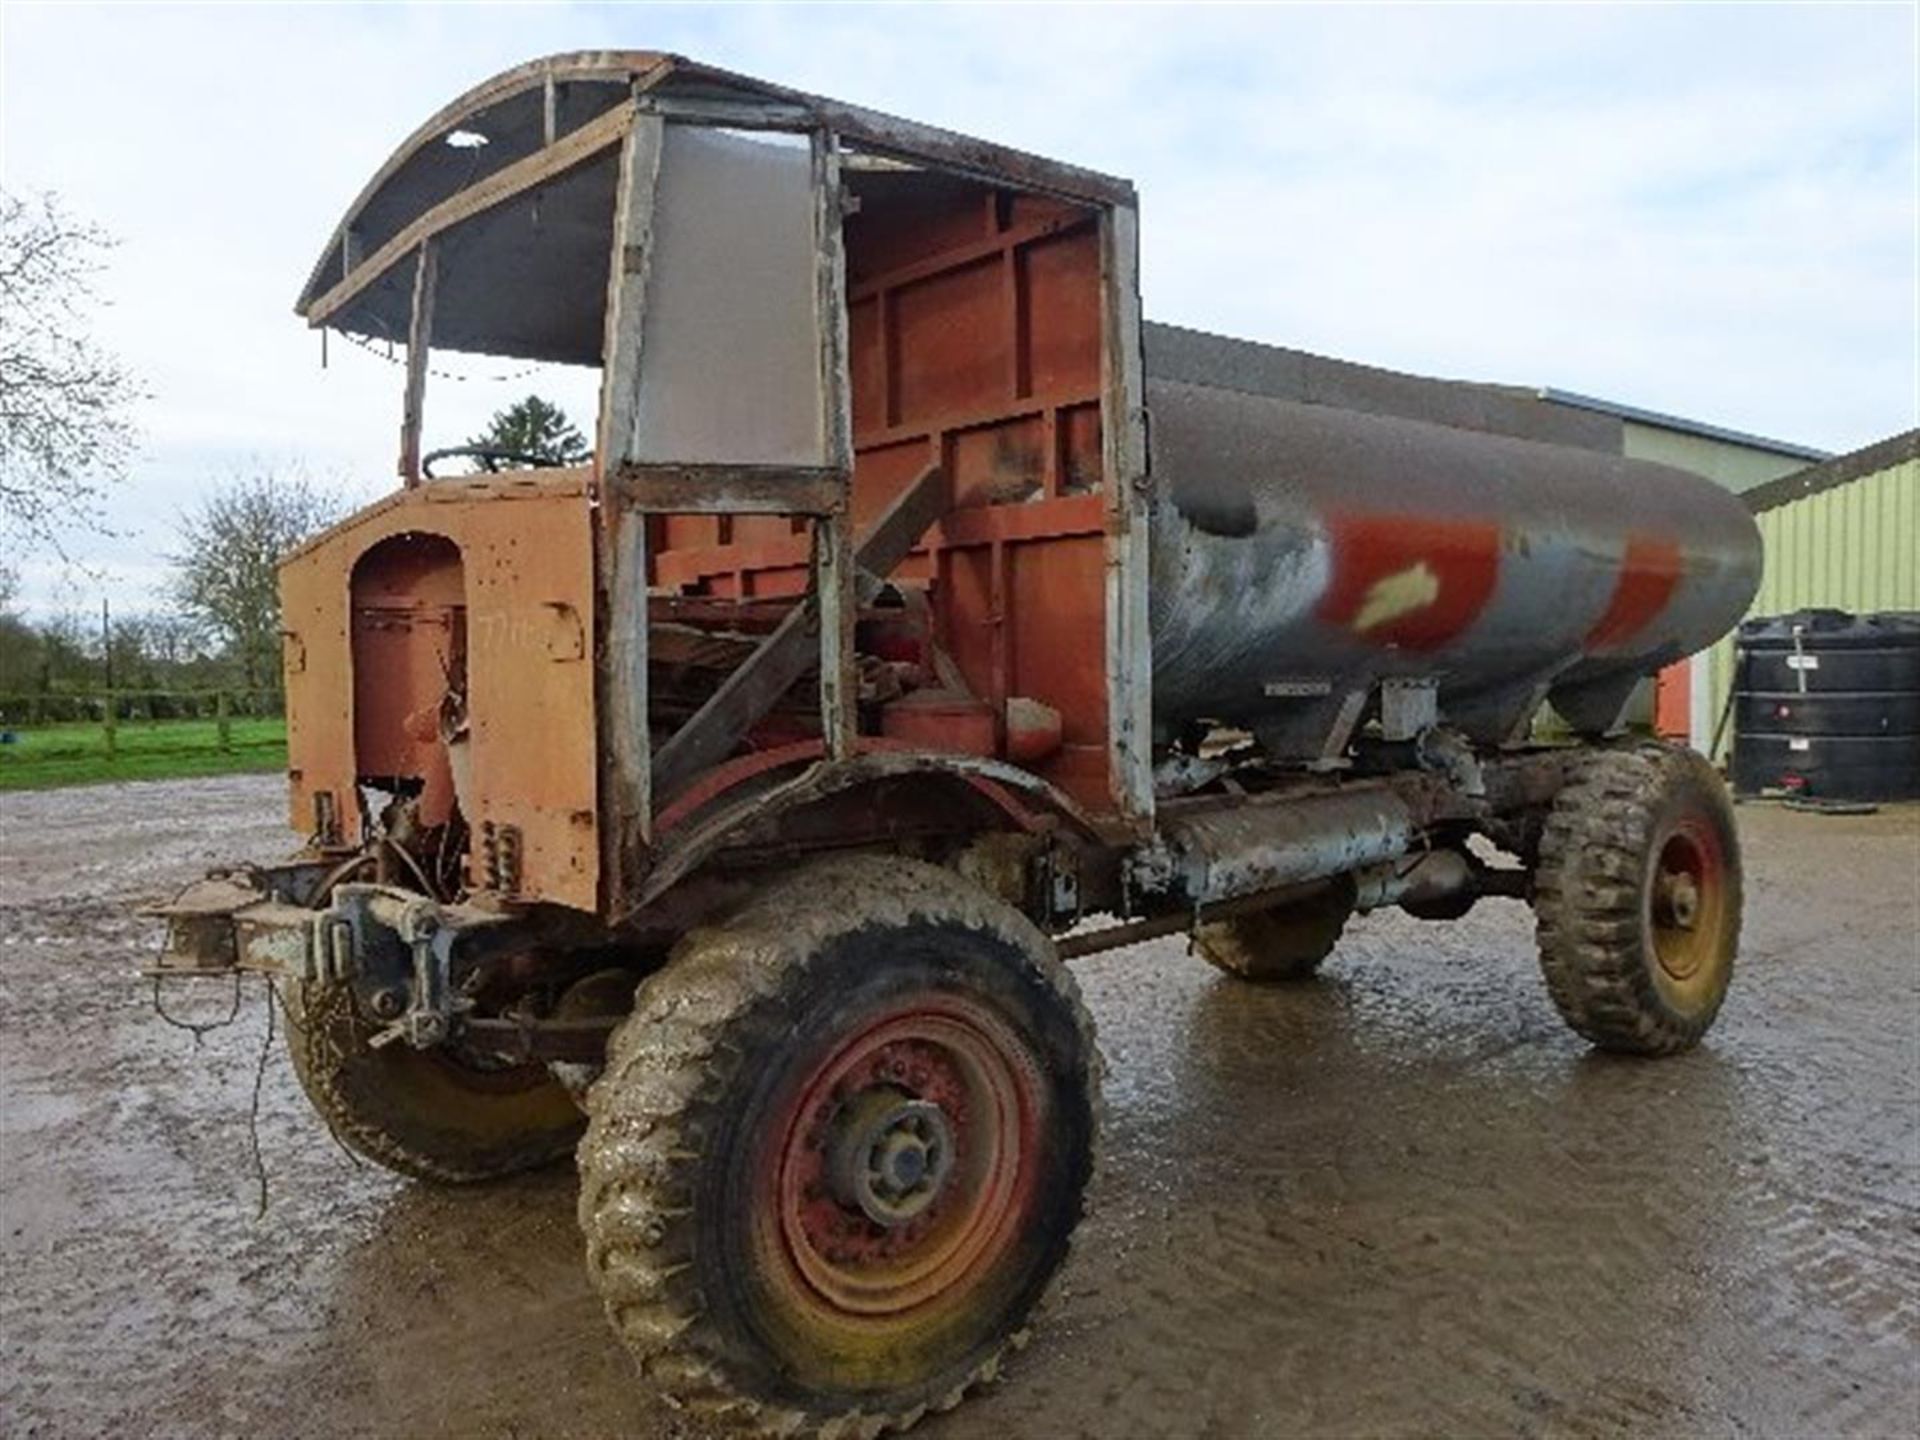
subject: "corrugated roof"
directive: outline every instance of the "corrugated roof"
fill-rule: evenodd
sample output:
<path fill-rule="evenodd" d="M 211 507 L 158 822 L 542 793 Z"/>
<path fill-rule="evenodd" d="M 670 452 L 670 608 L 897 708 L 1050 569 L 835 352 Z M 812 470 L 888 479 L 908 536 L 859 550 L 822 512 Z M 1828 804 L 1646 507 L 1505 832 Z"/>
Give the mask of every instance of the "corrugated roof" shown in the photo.
<path fill-rule="evenodd" d="M 1746 492 L 1744 498 L 1753 512 L 1758 514 L 1920 458 L 1920 427 L 1771 481 Z"/>

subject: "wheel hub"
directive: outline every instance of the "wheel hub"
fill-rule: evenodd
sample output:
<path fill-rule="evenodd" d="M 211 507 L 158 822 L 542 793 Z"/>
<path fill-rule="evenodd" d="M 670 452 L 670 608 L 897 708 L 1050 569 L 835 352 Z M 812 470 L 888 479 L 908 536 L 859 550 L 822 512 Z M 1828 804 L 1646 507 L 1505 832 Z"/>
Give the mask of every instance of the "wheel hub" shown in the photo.
<path fill-rule="evenodd" d="M 1668 834 L 1660 846 L 1652 878 L 1650 916 L 1653 945 L 1658 964 L 1670 982 L 1684 986 L 1695 983 L 1711 971 L 1718 941 L 1719 920 L 1723 907 L 1723 858 L 1710 832 L 1697 823 L 1684 822 Z"/>
<path fill-rule="evenodd" d="M 773 1231 L 805 1303 L 829 1314 L 871 1317 L 901 1314 L 936 1300 L 954 1303 L 1012 1242 L 1032 1192 L 1040 1120 L 1033 1071 L 1018 1061 L 1017 1041 L 989 1010 L 960 998 L 939 997 L 875 1017 L 819 1061 L 795 1098 L 773 1165 Z"/>
<path fill-rule="evenodd" d="M 955 1148 L 952 1129 L 940 1106 L 885 1087 L 860 1096 L 842 1112 L 830 1166 L 830 1180 L 837 1199 L 865 1214 L 873 1223 L 891 1229 L 910 1223 L 933 1205 L 951 1172 Z"/>
<path fill-rule="evenodd" d="M 1675 872 L 1663 872 L 1660 878 L 1660 897 L 1666 921 L 1679 929 L 1692 930 L 1697 922 L 1700 903 L 1699 887 L 1693 877 L 1685 871 Z"/>

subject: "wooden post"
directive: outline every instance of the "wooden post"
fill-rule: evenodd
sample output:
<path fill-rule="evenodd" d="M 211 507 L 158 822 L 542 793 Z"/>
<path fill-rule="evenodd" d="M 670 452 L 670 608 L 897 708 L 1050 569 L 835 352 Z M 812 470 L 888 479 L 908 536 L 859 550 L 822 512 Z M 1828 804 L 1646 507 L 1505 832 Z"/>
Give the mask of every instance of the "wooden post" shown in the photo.
<path fill-rule="evenodd" d="M 420 242 L 413 293 L 407 356 L 407 368 L 399 463 L 400 478 L 408 488 L 417 485 L 421 478 L 421 440 L 424 393 L 430 349 L 436 273 L 437 242 L 430 236 Z"/>
<path fill-rule="evenodd" d="M 604 763 L 606 803 L 619 827 L 612 853 L 615 891 L 623 891 L 642 872 L 644 848 L 651 837 L 651 764 L 647 681 L 648 625 L 646 515 L 628 508 L 604 506 L 612 479 L 635 455 L 644 307 L 650 266 L 653 213 L 665 135 L 664 123 L 656 116 L 637 116 L 622 143 L 603 345 L 605 355 L 596 455 L 603 504 L 601 564 L 607 590 L 606 657 L 600 696 L 609 751 Z"/>
<path fill-rule="evenodd" d="M 107 691 L 104 698 L 104 731 L 106 756 L 111 760 L 117 757 L 117 701 L 113 691 Z"/>
<path fill-rule="evenodd" d="M 841 483 L 840 503 L 813 521 L 813 580 L 819 631 L 819 707 L 827 754 L 835 760 L 851 759 L 856 744 L 858 687 L 854 638 L 857 606 L 850 485 L 853 464 L 842 199 L 838 138 L 830 129 L 817 129 L 810 135 L 811 177 L 815 206 L 815 317 L 819 341 L 822 457 L 826 468 L 837 473 Z"/>
<path fill-rule="evenodd" d="M 216 719 L 220 750 L 224 753 L 232 753 L 230 705 L 228 692 L 223 688 L 216 693 Z"/>
<path fill-rule="evenodd" d="M 813 520 L 813 574 L 819 626 L 819 699 L 822 730 L 828 756 L 836 760 L 851 759 L 855 748 L 858 691 L 854 637 L 857 606 L 851 518 L 845 508 Z"/>

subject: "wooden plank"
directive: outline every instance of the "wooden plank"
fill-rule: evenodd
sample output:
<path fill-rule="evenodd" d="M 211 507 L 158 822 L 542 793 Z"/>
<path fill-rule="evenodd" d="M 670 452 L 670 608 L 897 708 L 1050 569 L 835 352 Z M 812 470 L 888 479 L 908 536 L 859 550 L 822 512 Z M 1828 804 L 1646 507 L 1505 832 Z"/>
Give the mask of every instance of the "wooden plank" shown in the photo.
<path fill-rule="evenodd" d="M 421 445 L 425 384 L 431 347 L 431 333 L 437 270 L 437 248 L 432 238 L 421 240 L 418 248 L 411 309 L 398 471 L 404 485 L 410 488 L 421 483 Z"/>
<path fill-rule="evenodd" d="M 310 325 L 322 325 L 426 239 L 485 210 L 502 203 L 579 164 L 620 140 L 634 121 L 632 106 L 622 105 L 570 132 L 553 144 L 486 177 L 426 211 L 353 269 L 347 276 L 307 306 L 304 313 Z"/>
<path fill-rule="evenodd" d="M 1142 829 L 1152 820 L 1154 801 L 1151 747 L 1151 649 L 1149 609 L 1149 535 L 1148 476 L 1139 283 L 1137 212 L 1123 203 L 1104 213 L 1101 229 L 1101 277 L 1105 311 L 1102 356 L 1103 497 L 1107 532 L 1105 658 L 1108 691 L 1109 783 L 1117 810 Z"/>
<path fill-rule="evenodd" d="M 928 467 L 894 499 L 855 548 L 855 562 L 860 574 L 862 592 L 873 590 L 901 563 L 945 512 L 950 502 L 942 468 L 936 463 Z M 862 593 L 862 604 L 871 595 Z"/>
<path fill-rule="evenodd" d="M 812 180 L 816 206 L 816 320 L 820 343 L 823 450 L 826 464 L 850 476 L 854 462 L 849 365 L 848 308 L 844 244 L 840 162 L 837 139 L 831 132 L 815 132 L 811 138 Z"/>
<path fill-rule="evenodd" d="M 728 757 L 744 736 L 815 662 L 819 598 L 813 596 L 797 607 L 714 692 L 698 712 L 656 752 L 652 773 L 653 795 L 665 800 L 704 770 Z M 856 589 L 877 588 L 935 522 L 947 504 L 945 478 L 939 466 L 930 466 L 895 499 L 856 547 L 853 559 L 860 573 Z"/>
<path fill-rule="evenodd" d="M 803 92 L 718 67 L 674 56 L 650 83 L 656 85 L 668 78 L 693 83 L 708 81 L 750 96 L 739 111 L 720 108 L 729 102 L 710 102 L 712 114 L 727 116 L 723 123 L 737 127 L 754 123 L 754 113 L 767 114 L 770 102 L 783 109 L 776 128 L 799 129 L 808 124 L 825 126 L 875 152 L 910 159 L 928 160 L 967 177 L 1103 204 L 1132 205 L 1138 202 L 1132 182 L 980 139 Z"/>
<path fill-rule="evenodd" d="M 819 711 L 828 755 L 835 760 L 852 757 L 857 729 L 857 679 L 854 628 L 857 607 L 855 568 L 849 518 L 844 511 L 818 519 L 814 525 L 813 580 L 819 615 Z"/>
<path fill-rule="evenodd" d="M 808 106 L 773 104 L 760 101 L 732 101 L 646 92 L 636 100 L 637 109 L 644 114 L 656 114 L 674 122 L 707 125 L 742 131 L 805 131 L 814 127 L 816 119 Z"/>
<path fill-rule="evenodd" d="M 639 390 L 639 373 L 644 337 L 643 320 L 652 249 L 651 241 L 664 136 L 663 122 L 643 116 L 635 120 L 622 143 L 604 334 L 601 417 L 595 453 L 603 475 L 625 464 L 632 451 Z"/>
<path fill-rule="evenodd" d="M 837 760 L 852 758 L 857 730 L 858 687 L 855 646 L 856 576 L 850 510 L 851 475 L 854 461 L 840 162 L 837 138 L 831 131 L 817 130 L 810 137 L 811 178 L 815 203 L 816 280 L 815 315 L 819 344 L 822 448 L 827 464 L 844 477 L 835 509 L 819 517 L 814 526 L 814 589 L 819 611 L 820 656 L 819 703 L 823 737 L 830 757 Z"/>
<path fill-rule="evenodd" d="M 849 487 L 845 473 L 836 469 L 772 466 L 623 464 L 612 472 L 605 487 L 610 500 L 623 507 L 651 513 L 828 515 L 844 507 Z"/>
<path fill-rule="evenodd" d="M 637 884 L 651 820 L 651 769 L 647 661 L 647 565 L 645 516 L 609 506 L 602 529 L 601 573 L 606 593 L 606 663 L 601 700 L 609 751 L 603 765 L 603 790 L 610 813 L 604 820 L 603 862 L 610 874 L 609 893 L 619 896 Z M 630 449 L 637 401 L 651 230 L 663 135 L 661 121 L 644 117 L 633 122 L 622 142 L 603 341 L 604 365 L 596 457 L 603 479 L 616 454 Z"/>

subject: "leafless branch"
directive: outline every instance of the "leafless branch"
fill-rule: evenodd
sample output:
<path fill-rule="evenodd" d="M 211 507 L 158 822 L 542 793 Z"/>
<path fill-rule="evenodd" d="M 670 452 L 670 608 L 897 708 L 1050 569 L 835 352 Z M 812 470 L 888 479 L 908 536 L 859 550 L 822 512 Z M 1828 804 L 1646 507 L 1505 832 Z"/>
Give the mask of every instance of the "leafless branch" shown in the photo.
<path fill-rule="evenodd" d="M 124 478 L 135 444 L 129 409 L 142 396 L 136 380 L 118 359 L 99 346 L 87 331 L 99 301 L 93 285 L 114 242 L 99 228 L 69 216 L 51 193 L 29 200 L 0 191 L 0 528 L 13 548 L 62 550 L 61 535 L 74 529 L 105 529 L 107 492 Z"/>

